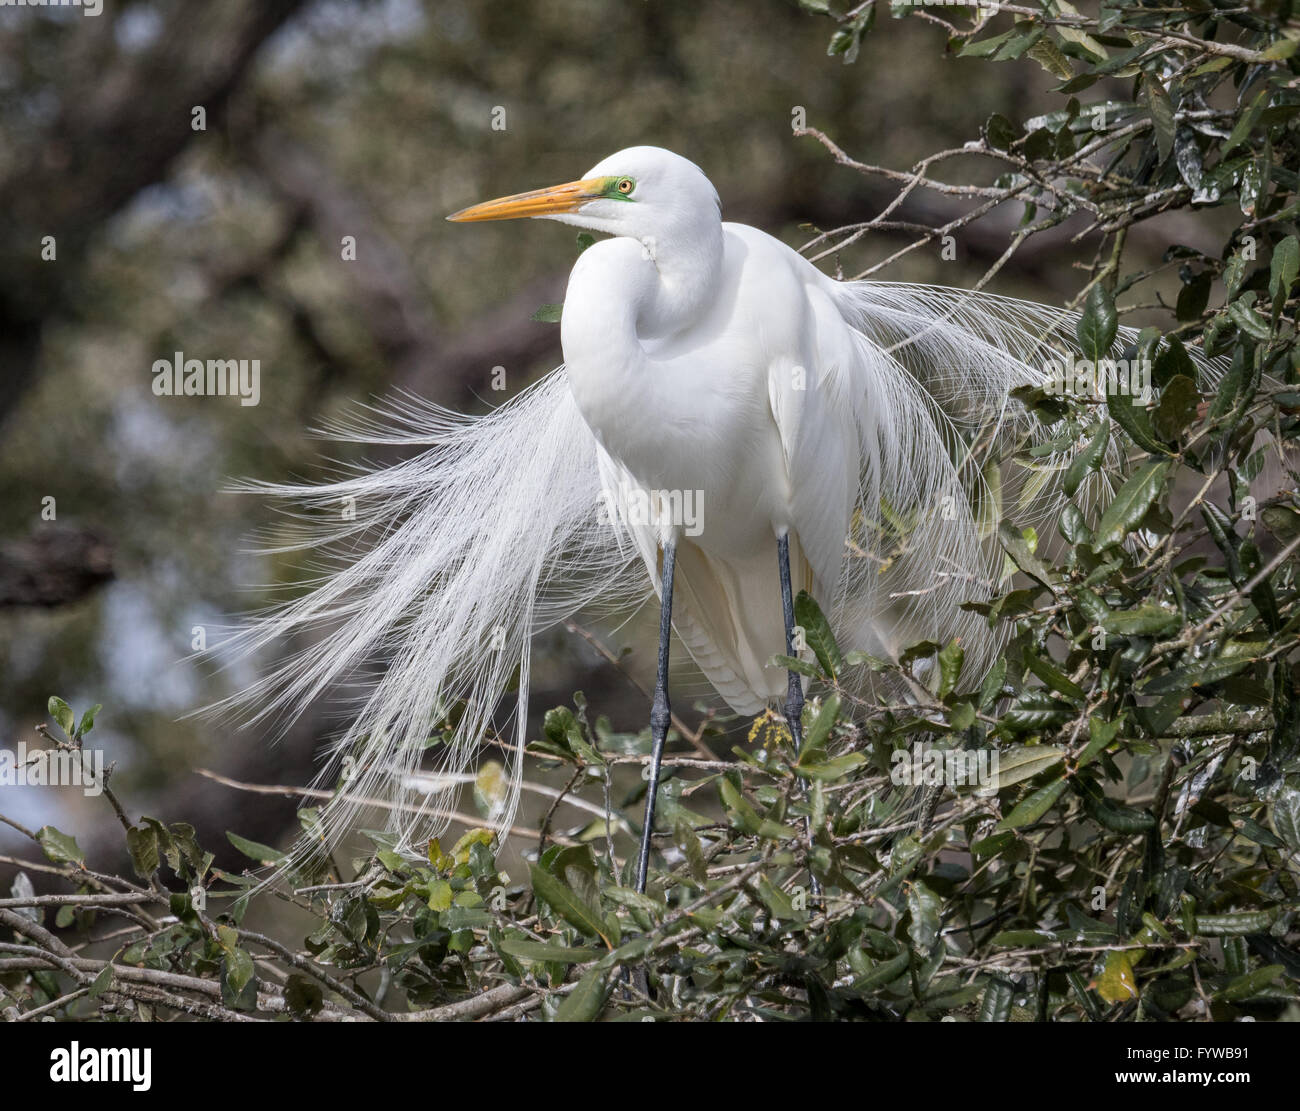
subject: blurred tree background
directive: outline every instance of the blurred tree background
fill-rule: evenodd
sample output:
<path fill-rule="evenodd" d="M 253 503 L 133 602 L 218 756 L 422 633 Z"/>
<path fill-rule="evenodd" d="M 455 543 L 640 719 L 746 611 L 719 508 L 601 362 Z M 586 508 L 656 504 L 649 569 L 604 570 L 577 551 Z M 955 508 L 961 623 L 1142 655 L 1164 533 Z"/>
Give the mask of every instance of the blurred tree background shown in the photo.
<path fill-rule="evenodd" d="M 82 1008 L 145 1018 L 164 1011 L 228 1019 L 236 1012 L 387 1021 L 389 996 L 422 1018 L 638 1016 L 1123 1020 L 1295 1018 L 1298 1015 L 1295 857 L 1300 848 L 1300 544 L 1295 445 L 1299 26 L 1288 0 L 1196 0 L 1186 9 L 1110 0 L 1077 11 L 1065 0 L 999 10 L 770 0 L 524 4 L 235 0 L 106 4 L 102 18 L 75 9 L 0 9 L 0 720 L 6 746 L 31 738 L 53 692 L 82 710 L 104 703 L 91 743 L 120 769 L 114 779 L 135 880 L 87 870 L 123 853 L 96 801 L 8 790 L 4 816 L 41 825 L 23 867 L 78 894 L 38 894 L 22 871 L 0 922 L 25 940 L 5 959 L 24 1018 Z M 220 869 L 272 862 L 294 822 L 292 800 L 230 791 L 197 768 L 252 782 L 304 784 L 331 723 L 331 706 L 314 709 L 279 743 L 186 714 L 249 681 L 186 657 L 233 616 L 301 578 L 297 559 L 249 555 L 243 537 L 276 521 L 268 506 L 221 492 L 231 478 L 320 478 L 347 445 L 321 445 L 312 429 L 368 398 L 404 391 L 471 411 L 502 401 L 559 361 L 558 328 L 531 318 L 559 299 L 576 248 L 572 230 L 552 226 L 446 226 L 441 217 L 467 203 L 576 176 L 624 146 L 662 144 L 697 160 L 719 188 L 726 217 L 759 225 L 843 275 L 973 286 L 1084 308 L 1076 337 L 1093 358 L 1110 350 L 1117 323 L 1151 325 L 1131 349 L 1152 356 L 1159 401 L 1017 394 L 1072 451 L 1067 490 L 1099 466 L 1113 435 L 1136 468 L 1104 508 L 1073 501 L 1056 524 L 1062 540 L 1011 530 L 999 535 L 1021 577 L 1007 593 L 975 606 L 1013 624 L 1008 649 L 975 691 L 959 688 L 964 651 L 945 644 L 932 688 L 907 705 L 860 705 L 841 680 L 855 668 L 903 671 L 900 663 L 840 651 L 814 604 L 815 681 L 804 748 L 793 752 L 779 729 L 722 718 L 695 733 L 728 763 L 672 756 L 681 776 L 663 789 L 661 860 L 643 895 L 619 863 L 606 815 L 635 811 L 647 700 L 628 680 L 649 672 L 643 624 L 555 632 L 535 663 L 530 777 L 561 784 L 549 797 L 576 806 L 586 829 L 525 809 L 520 820 L 540 828 L 497 845 L 486 830 L 430 845 L 426 862 L 384 851 L 356 866 L 359 882 L 296 890 L 291 899 L 313 921 L 312 935 L 292 951 L 244 922 L 247 880 Z M 922 735 L 1005 760 L 994 792 L 892 792 L 894 756 Z M 154 396 L 152 363 L 184 358 L 259 359 L 261 402 Z M 43 741 L 75 747 L 89 726 L 56 699 Z M 688 673 L 672 677 L 679 711 L 708 690 Z M 69 948 L 41 923 L 88 934 L 99 957 Z M 1182 343 L 1218 359 L 1216 379 L 1199 381 Z M 806 866 L 827 893 L 820 906 L 798 882 Z"/>
<path fill-rule="evenodd" d="M 265 600 L 257 585 L 293 580 L 294 567 L 247 556 L 245 537 L 273 516 L 257 499 L 222 493 L 231 478 L 320 477 L 323 454 L 350 459 L 347 446 L 323 445 L 308 432 L 344 407 L 399 389 L 472 410 L 497 402 L 560 361 L 557 327 L 529 319 L 539 304 L 558 301 L 576 249 L 571 231 L 550 226 L 452 228 L 443 215 L 475 200 L 574 177 L 615 149 L 644 142 L 666 146 L 698 161 L 719 188 L 726 218 L 756 224 L 799 246 L 820 230 L 872 216 L 895 194 L 894 186 L 840 168 L 799 126 L 816 127 L 861 159 L 904 170 L 934 151 L 962 145 L 993 112 L 1025 118 L 1057 79 L 1028 57 L 997 68 L 943 50 L 943 31 L 920 20 L 893 21 L 857 45 L 852 66 L 826 49 L 835 24 L 783 0 L 717 0 L 708 4 L 566 0 L 537 5 L 372 0 L 232 0 L 198 7 L 165 0 L 122 0 L 91 19 L 76 9 L 0 9 L 0 353 L 0 490 L 6 510 L 0 542 L 0 733 L 9 747 L 30 734 L 50 694 L 111 707 L 97 727 L 123 787 L 161 813 L 274 840 L 292 820 L 292 803 L 258 804 L 193 774 L 198 766 L 261 782 L 306 783 L 330 717 L 326 706 L 271 747 L 263 730 L 237 730 L 183 717 L 248 680 L 187 659 L 196 639 Z M 558 633 L 535 667 L 537 713 L 582 688 L 618 728 L 641 728 L 646 703 L 584 640 Z M 951 260 L 934 244 L 885 269 L 883 277 L 967 285 L 1002 254 L 1017 215 L 1004 209 L 962 231 Z M 232 398 L 154 396 L 152 363 L 173 357 L 260 360 L 261 403 L 247 408 Z M 1080 287 L 1067 227 L 1028 242 L 994 284 L 999 291 L 1059 302 Z M 822 265 L 854 273 L 908 242 L 907 231 L 882 228 Z M 896 216 L 934 224 L 947 198 L 915 194 Z M 987 182 L 994 170 L 972 156 L 948 169 Z M 1167 241 L 1142 228 L 1129 249 L 1158 254 Z M 683 707 L 706 686 L 678 675 Z M 506 395 L 491 390 L 495 366 L 505 368 Z M 641 643 L 628 664 L 644 672 L 649 656 Z M 635 625 L 620 632 L 620 646 L 638 646 Z M 356 261 L 344 260 L 345 236 L 356 237 Z"/>
<path fill-rule="evenodd" d="M 792 130 L 798 113 L 863 157 L 901 168 L 972 133 L 989 113 L 1020 108 L 1052 82 L 1033 62 L 1005 68 L 1006 81 L 989 83 L 960 58 L 936 59 L 934 30 L 904 22 L 865 44 L 855 66 L 827 56 L 828 24 L 780 0 L 721 0 L 706 4 L 572 0 L 536 5 L 375 0 L 371 2 L 230 1 L 207 5 L 144 0 L 108 3 L 98 19 L 69 8 L 0 10 L 0 282 L 2 579 L 15 582 L 0 613 L 0 733 L 9 747 L 30 733 L 50 694 L 111 706 L 98 727 L 124 788 L 145 792 L 162 812 L 270 838 L 292 818 L 292 805 L 259 805 L 193 775 L 199 765 L 258 781 L 306 783 L 326 715 L 305 722 L 273 750 L 258 731 L 235 731 L 182 717 L 248 679 L 187 660 L 199 627 L 207 634 L 262 599 L 249 589 L 293 573 L 244 554 L 246 534 L 271 520 L 257 499 L 221 493 L 232 477 L 320 476 L 322 453 L 347 457 L 307 433 L 339 409 L 398 388 L 471 409 L 498 402 L 559 361 L 558 328 L 529 319 L 539 304 L 559 301 L 575 251 L 571 231 L 548 226 L 453 228 L 442 217 L 473 200 L 574 177 L 615 149 L 647 142 L 696 159 L 718 186 L 727 218 L 755 224 L 800 245 L 813 225 L 831 227 L 872 212 L 885 197 Z M 580 638 L 558 635 L 537 669 L 539 711 L 581 686 L 619 726 L 639 728 L 645 704 Z M 187 358 L 260 359 L 261 399 L 155 397 L 151 365 L 180 350 Z M 1003 250 L 995 229 L 964 241 L 956 263 L 912 256 L 888 275 L 960 284 Z M 1063 261 L 1040 247 L 1005 285 L 1006 292 L 1069 293 L 1074 279 Z M 508 394 L 492 393 L 493 367 L 505 367 Z M 356 261 L 343 261 L 342 237 L 356 237 Z M 868 244 L 885 254 L 888 232 Z"/>

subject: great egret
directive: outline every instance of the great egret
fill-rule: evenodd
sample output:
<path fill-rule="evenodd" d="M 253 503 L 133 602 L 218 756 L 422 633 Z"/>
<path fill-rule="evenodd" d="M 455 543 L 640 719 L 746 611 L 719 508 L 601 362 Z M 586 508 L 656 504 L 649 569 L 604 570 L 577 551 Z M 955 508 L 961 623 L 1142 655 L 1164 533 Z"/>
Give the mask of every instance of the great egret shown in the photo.
<path fill-rule="evenodd" d="M 850 645 L 889 658 L 915 642 L 961 637 L 974 682 L 997 649 L 1000 635 L 960 603 L 992 592 L 1001 579 L 1002 553 L 990 542 L 1005 508 L 1022 525 L 1051 520 L 1060 509 L 1061 450 L 1007 460 L 1045 430 L 1008 392 L 1044 383 L 1048 365 L 1072 347 L 1075 316 L 1040 305 L 946 288 L 833 280 L 779 241 L 751 227 L 721 221 L 718 193 L 697 165 L 666 150 L 641 145 L 612 154 L 577 181 L 474 205 L 447 218 L 460 223 L 536 216 L 611 236 L 585 249 L 572 270 L 561 317 L 564 366 L 489 414 L 474 418 L 410 399 L 336 432 L 362 441 L 421 445 L 428 449 L 406 461 L 316 486 L 252 485 L 305 505 L 314 526 L 296 543 L 313 549 L 328 541 L 344 558 L 320 577 L 312 592 L 271 612 L 242 634 L 245 647 L 256 649 L 285 634 L 324 627 L 317 640 L 245 692 L 266 716 L 301 707 L 345 679 L 370 684 L 324 775 L 333 776 L 343 761 L 345 787 L 323 814 L 327 841 L 349 829 L 367 798 L 388 801 L 399 847 L 435 830 L 441 799 L 418 770 L 430 751 L 452 792 L 493 726 L 501 698 L 517 674 L 512 773 L 500 820 L 507 824 L 518 797 L 533 635 L 586 607 L 626 610 L 658 592 L 661 608 L 649 783 L 636 884 L 644 886 L 669 709 L 667 670 L 672 629 L 727 704 L 751 715 L 783 696 L 790 730 L 797 740 L 804 695 L 800 678 L 769 663 L 776 653 L 796 654 L 792 591 L 809 590 Z"/>

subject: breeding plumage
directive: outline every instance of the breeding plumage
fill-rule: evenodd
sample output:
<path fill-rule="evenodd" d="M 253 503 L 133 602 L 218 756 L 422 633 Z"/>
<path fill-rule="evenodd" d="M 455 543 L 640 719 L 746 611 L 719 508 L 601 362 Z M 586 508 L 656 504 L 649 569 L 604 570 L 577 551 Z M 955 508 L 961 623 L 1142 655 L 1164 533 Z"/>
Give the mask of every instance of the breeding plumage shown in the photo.
<path fill-rule="evenodd" d="M 1000 633 L 960 604 L 998 589 L 1004 559 L 993 538 L 1003 516 L 1021 527 L 1054 521 L 1064 501 L 1059 482 L 1070 451 L 1025 452 L 1056 435 L 1009 394 L 1018 387 L 1043 385 L 1050 363 L 1074 347 L 1074 315 L 1024 302 L 947 288 L 834 280 L 763 231 L 722 221 L 716 191 L 695 164 L 661 149 L 637 146 L 602 161 L 579 182 L 479 205 L 450 218 L 462 221 L 539 215 L 611 235 L 578 257 L 561 317 L 565 365 L 484 417 L 467 416 L 414 400 L 377 410 L 337 435 L 422 449 L 397 466 L 355 472 L 325 486 L 250 484 L 248 488 L 303 506 L 301 546 L 335 553 L 309 592 L 257 620 L 239 635 L 239 648 L 256 651 L 304 630 L 315 638 L 242 695 L 264 719 L 291 712 L 352 681 L 365 689 L 322 777 L 332 783 L 341 759 L 351 775 L 325 813 L 325 838 L 335 839 L 376 799 L 390 805 L 393 831 L 404 848 L 438 830 L 437 814 L 488 736 L 501 737 L 511 755 L 513 791 L 498 820 L 513 812 L 526 733 L 530 642 L 535 634 L 583 610 L 627 611 L 657 592 L 668 551 L 675 557 L 673 624 L 678 637 L 724 700 L 742 714 L 758 712 L 795 685 L 769 659 L 784 650 L 790 629 L 776 550 L 783 538 L 794 590 L 807 589 L 829 615 L 843 644 L 889 658 L 918 641 L 962 638 L 973 682 L 998 648 Z M 512 729 L 501 733 L 501 701 L 517 672 Z M 356 506 L 355 520 L 339 520 L 341 498 Z M 431 762 L 446 790 L 428 791 Z"/>

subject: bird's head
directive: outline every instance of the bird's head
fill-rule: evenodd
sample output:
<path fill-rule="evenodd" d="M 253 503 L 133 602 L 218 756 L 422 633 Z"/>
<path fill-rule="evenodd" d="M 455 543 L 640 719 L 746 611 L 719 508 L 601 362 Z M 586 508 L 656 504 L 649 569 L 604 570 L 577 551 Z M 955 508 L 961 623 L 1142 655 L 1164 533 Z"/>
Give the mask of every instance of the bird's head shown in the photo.
<path fill-rule="evenodd" d="M 701 235 L 720 222 L 720 203 L 713 185 L 695 163 L 664 149 L 647 145 L 625 149 L 599 162 L 580 180 L 488 201 L 456 212 L 446 219 L 456 222 L 471 222 L 531 217 L 555 220 L 615 236 L 625 236 L 644 241 L 667 241 Z"/>

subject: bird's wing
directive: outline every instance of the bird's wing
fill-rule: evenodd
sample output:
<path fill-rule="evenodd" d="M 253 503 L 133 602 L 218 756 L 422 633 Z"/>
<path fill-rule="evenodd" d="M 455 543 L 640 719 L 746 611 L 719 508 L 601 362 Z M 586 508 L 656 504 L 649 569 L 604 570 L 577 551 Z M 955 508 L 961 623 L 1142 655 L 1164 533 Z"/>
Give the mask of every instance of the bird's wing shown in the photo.
<path fill-rule="evenodd" d="M 817 597 L 849 644 L 889 658 L 921 641 L 976 638 L 978 616 L 960 609 L 964 601 L 988 592 L 992 556 L 983 541 L 976 515 L 981 475 L 964 460 L 967 448 L 952 414 L 970 401 L 972 427 L 989 418 L 997 425 L 1005 419 L 1007 389 L 1029 381 L 1030 372 L 1012 352 L 994 351 L 992 339 L 982 339 L 968 316 L 943 324 L 945 306 L 845 297 L 846 286 L 818 276 L 807 281 L 803 388 L 787 366 L 773 365 L 768 396 L 786 455 L 794 526 L 818 580 Z M 977 382 L 962 374 L 962 363 L 982 341 L 985 349 L 976 350 Z"/>
<path fill-rule="evenodd" d="M 1004 580 L 1004 562 L 997 540 L 999 522 L 1033 528 L 1050 545 L 1065 498 L 1062 480 L 1075 447 L 1043 451 L 1058 434 L 1012 395 L 1017 388 L 1045 386 L 1052 364 L 1077 352 L 1077 313 L 981 292 L 901 282 L 829 282 L 826 291 L 857 338 L 860 357 L 853 365 L 856 395 L 869 398 L 859 420 L 864 436 L 866 464 L 851 538 L 880 562 L 879 574 L 850 572 L 846 591 L 862 619 L 890 629 L 886 648 L 957 638 L 967 650 L 965 676 L 976 682 L 1003 638 L 962 603 L 998 592 Z M 1113 436 L 1106 464 L 1081 487 L 1076 498 L 1106 496 L 1109 472 L 1119 470 L 1123 449 Z M 1132 328 L 1120 328 L 1110 355 L 1118 360 L 1139 334 Z M 1220 371 L 1198 357 L 1201 373 L 1212 383 Z"/>
<path fill-rule="evenodd" d="M 768 375 L 768 401 L 781 445 L 789 487 L 790 526 L 807 572 L 801 579 L 792 562 L 793 589 L 806 588 L 827 610 L 838 601 L 842 584 L 846 534 L 858 494 L 863 463 L 858 397 L 854 393 L 855 338 L 834 302 L 819 285 L 806 287 L 806 321 L 804 350 L 795 356 L 779 356 L 771 360 Z"/>

